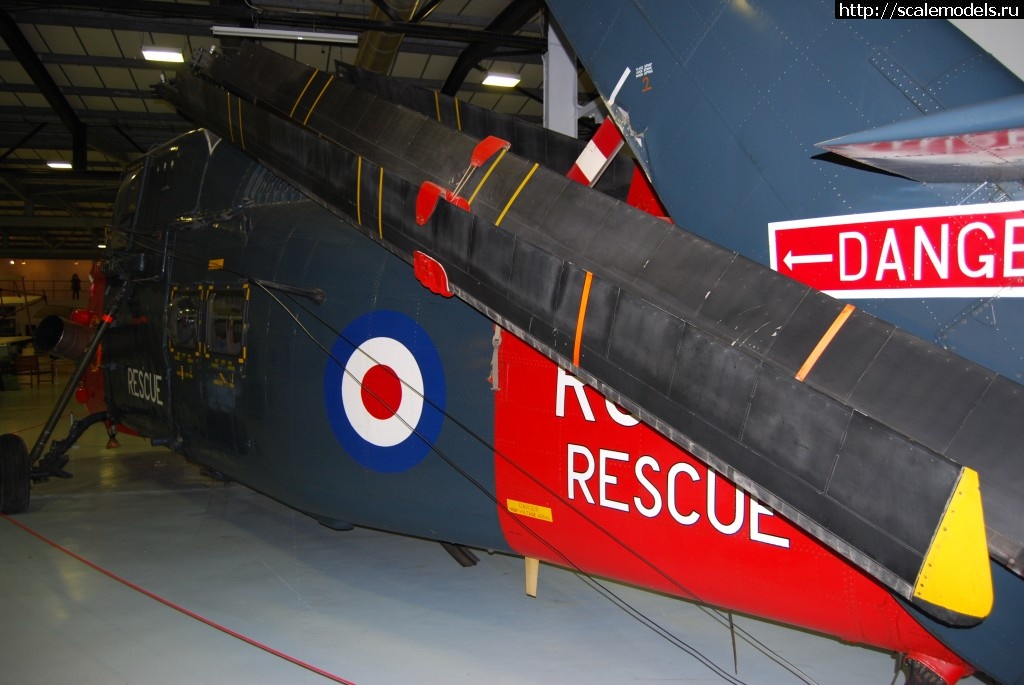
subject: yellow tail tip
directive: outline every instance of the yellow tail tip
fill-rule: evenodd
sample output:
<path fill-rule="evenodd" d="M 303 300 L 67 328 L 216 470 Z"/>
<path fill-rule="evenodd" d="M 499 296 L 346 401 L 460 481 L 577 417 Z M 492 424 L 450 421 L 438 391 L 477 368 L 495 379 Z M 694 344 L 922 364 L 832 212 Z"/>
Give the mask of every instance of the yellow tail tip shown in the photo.
<path fill-rule="evenodd" d="M 913 600 L 948 612 L 958 619 L 953 623 L 976 622 L 988 616 L 992 609 L 994 597 L 978 473 L 972 469 L 964 467 L 925 557 L 914 590 Z"/>

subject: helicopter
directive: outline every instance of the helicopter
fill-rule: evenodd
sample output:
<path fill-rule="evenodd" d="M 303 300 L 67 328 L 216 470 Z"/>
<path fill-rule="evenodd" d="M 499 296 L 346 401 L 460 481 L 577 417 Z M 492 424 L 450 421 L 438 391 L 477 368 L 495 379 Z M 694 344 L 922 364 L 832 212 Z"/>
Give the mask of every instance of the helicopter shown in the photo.
<path fill-rule="evenodd" d="M 69 388 L 94 411 L 76 431 L 100 421 L 128 428 L 338 529 L 365 526 L 442 541 L 464 559 L 467 548 L 503 550 L 524 556 L 529 577 L 538 559 L 908 654 L 911 680 L 952 682 L 976 669 L 1009 683 L 1021 667 L 1002 657 L 1019 596 L 1012 497 L 982 504 L 975 469 L 956 460 L 971 452 L 984 479 L 995 469 L 1010 484 L 1022 465 L 1005 454 L 1017 430 L 1002 418 L 1019 401 L 1014 382 L 702 237 L 629 206 L 621 179 L 605 193 L 564 177 L 583 145 L 432 93 L 416 93 L 347 68 L 329 75 L 249 44 L 233 55 L 201 54 L 194 70 L 160 86 L 161 94 L 205 127 L 152 151 L 124 177 L 96 297 L 78 322 L 46 321 L 37 328 L 37 346 L 80 361 Z M 63 475 L 67 440 L 43 457 L 50 425 L 32 452 L 4 436 L 6 511 L 28 507 L 28 480 Z M 630 69 L 605 99 L 626 142 L 637 137 L 621 120 L 632 92 L 621 87 L 638 71 Z M 650 182 L 676 222 L 657 164 L 648 160 Z M 970 404 L 952 421 L 937 421 L 933 408 L 957 408 L 956 398 Z M 920 405 L 891 401 L 893 388 L 915 388 Z M 963 389 L 974 386 L 998 400 L 989 407 Z M 953 544 L 937 533 L 951 528 L 959 535 Z"/>

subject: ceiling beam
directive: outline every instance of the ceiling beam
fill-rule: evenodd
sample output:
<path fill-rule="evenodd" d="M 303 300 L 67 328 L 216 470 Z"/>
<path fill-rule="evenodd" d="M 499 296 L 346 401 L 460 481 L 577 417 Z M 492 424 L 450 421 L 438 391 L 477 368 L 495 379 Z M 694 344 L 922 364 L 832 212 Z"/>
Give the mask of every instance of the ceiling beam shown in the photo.
<path fill-rule="evenodd" d="M 179 35 L 203 36 L 210 35 L 211 20 L 191 19 L 172 16 L 164 17 L 135 17 L 124 15 L 113 15 L 99 11 L 79 10 L 64 10 L 54 8 L 48 9 L 17 11 L 17 17 L 22 23 L 43 25 L 121 30 Z"/>
<path fill-rule="evenodd" d="M 338 0 L 274 0 L 273 8 L 310 14 L 341 15 L 366 18 L 370 13 L 370 9 L 367 5 L 349 2 L 338 2 Z M 468 28 L 484 28 L 489 22 L 488 17 L 463 14 L 436 12 L 437 6 L 443 3 L 443 0 L 429 0 L 420 6 L 412 20 L 416 24 L 428 18 L 438 24 Z M 113 4 L 92 0 L 83 0 L 73 3 L 65 3 L 48 0 L 45 2 L 36 2 L 35 5 L 46 12 L 81 11 L 79 10 L 63 10 L 63 5 L 72 5 L 78 8 L 89 7 L 100 10 Z M 543 26 L 530 24 L 523 28 L 530 33 L 539 34 L 543 33 Z M 32 9 L 31 2 L 21 2 L 19 12 L 27 13 L 39 11 Z M 176 16 L 174 9 L 167 9 L 164 13 L 169 16 Z"/>
<path fill-rule="evenodd" d="M 84 86 L 66 86 L 61 89 L 63 95 L 85 97 L 102 97 L 136 99 L 158 99 L 155 93 L 151 90 L 130 89 L 126 88 L 92 87 Z M 0 83 L 0 92 L 11 93 L 34 93 L 40 90 L 32 84 L 10 83 Z"/>
<path fill-rule="evenodd" d="M 5 241 L 0 248 L 0 258 L 7 259 L 23 260 L 32 259 L 68 259 L 89 260 L 102 258 L 104 251 L 96 248 L 95 239 L 92 239 L 87 247 L 84 243 L 79 247 L 71 246 L 63 246 L 53 249 L 42 247 L 11 246 Z"/>
<path fill-rule="evenodd" d="M 209 28 L 216 23 L 228 23 L 246 26 L 253 26 L 253 12 L 246 6 L 204 5 L 185 3 L 168 3 L 151 0 L 108 0 L 101 4 L 91 0 L 64 0 L 47 4 L 46 8 L 18 11 L 18 20 L 24 23 L 31 23 L 101 28 L 113 28 L 160 33 L 180 33 L 190 35 L 212 35 Z M 385 29 L 411 37 L 469 44 L 479 42 L 542 53 L 546 50 L 546 39 L 538 36 L 513 35 L 492 29 L 484 30 L 405 22 L 377 22 L 368 18 L 325 14 L 263 10 L 258 17 L 258 24 L 265 27 L 298 28 L 346 32 L 359 32 Z M 514 0 L 513 5 L 523 0 Z"/>
<path fill-rule="evenodd" d="M 460 55 L 441 89 L 442 94 L 453 96 L 461 89 L 470 71 L 476 67 L 481 60 L 491 57 L 498 44 L 485 40 L 480 40 L 469 44 Z M 484 33 L 489 34 L 497 33 L 507 35 L 519 30 L 543 8 L 543 2 L 539 0 L 514 0 L 490 23 Z M 537 52 L 542 54 L 548 45 L 546 39 L 541 39 L 545 47 Z"/>
<path fill-rule="evenodd" d="M 44 64 L 144 69 L 154 71 L 166 71 L 166 67 L 157 66 L 153 63 L 140 58 L 69 54 L 43 53 L 38 56 Z M 448 41 L 427 40 L 420 38 L 406 38 L 402 45 L 402 52 L 435 56 L 457 57 L 465 47 L 463 43 Z M 490 58 L 512 62 L 528 64 L 542 64 L 542 56 L 537 52 L 498 47 Z M 0 50 L 0 61 L 12 61 L 16 59 L 10 50 Z M 169 32 L 156 29 L 161 33 Z M 112 28 L 106 25 L 102 28 Z"/>
<path fill-rule="evenodd" d="M 175 112 L 141 112 L 110 110 L 90 109 L 81 113 L 80 118 L 87 126 L 108 125 L 112 122 L 122 125 L 130 123 L 137 126 L 162 128 L 173 125 L 188 126 L 187 121 Z M 0 122 L 29 122 L 58 121 L 51 109 L 40 107 L 0 106 Z"/>
<path fill-rule="evenodd" d="M 38 124 L 29 132 L 8 148 L 0 157 L 0 162 L 14 152 L 20 149 L 47 125 L 45 121 Z"/>
<path fill-rule="evenodd" d="M 162 70 L 153 63 L 141 58 L 114 57 L 97 55 L 91 55 L 45 53 L 37 55 L 44 64 L 55 64 L 81 66 L 146 69 L 151 70 Z M 12 51 L 6 50 L 0 50 L 0 61 L 12 61 L 17 59 Z"/>
<path fill-rule="evenodd" d="M 85 231 L 102 231 L 105 227 L 110 225 L 111 221 L 109 217 L 96 217 L 40 216 L 3 216 L 4 226 L 4 231 L 12 235 L 25 235 L 37 230 L 69 229 Z"/>
<path fill-rule="evenodd" d="M 65 98 L 16 23 L 7 12 L 0 10 L 0 36 L 6 43 L 48 103 L 72 135 L 72 150 L 73 166 L 76 170 L 85 171 L 87 166 L 86 128 Z"/>

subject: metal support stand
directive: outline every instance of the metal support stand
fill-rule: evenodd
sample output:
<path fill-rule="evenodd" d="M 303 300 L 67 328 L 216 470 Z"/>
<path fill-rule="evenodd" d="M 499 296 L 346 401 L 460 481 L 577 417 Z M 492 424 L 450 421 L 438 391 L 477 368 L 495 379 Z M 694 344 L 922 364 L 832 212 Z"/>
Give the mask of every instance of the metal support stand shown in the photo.
<path fill-rule="evenodd" d="M 130 279 L 124 282 L 115 294 L 94 335 L 82 357 L 78 362 L 75 369 L 50 415 L 29 456 L 30 467 L 38 461 L 57 424 L 75 392 L 78 384 L 94 358 L 98 347 L 129 291 L 131 283 Z M 68 442 L 64 440 L 54 444 L 54 449 L 47 455 L 46 462 L 49 466 L 55 464 L 74 441 Z M 70 476 L 60 468 L 66 460 L 56 467 L 56 472 L 50 474 L 60 477 Z M 64 450 L 58 453 L 58 449 Z"/>

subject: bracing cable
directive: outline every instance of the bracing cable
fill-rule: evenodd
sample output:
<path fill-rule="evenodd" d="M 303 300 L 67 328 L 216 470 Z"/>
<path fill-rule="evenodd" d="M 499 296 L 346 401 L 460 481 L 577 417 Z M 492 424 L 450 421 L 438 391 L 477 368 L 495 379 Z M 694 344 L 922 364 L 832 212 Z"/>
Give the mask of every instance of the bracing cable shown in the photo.
<path fill-rule="evenodd" d="M 631 605 L 608 587 L 584 571 L 567 556 L 509 512 L 488 487 L 477 480 L 441 449 L 423 437 L 400 417 L 408 430 L 427 443 L 435 454 L 489 499 L 530 535 L 550 550 L 587 585 L 656 634 L 691 656 L 728 682 L 740 685 L 741 681 L 684 641 Z M 701 598 L 611 532 L 592 519 L 521 467 L 510 457 L 504 454 L 469 426 L 443 409 L 433 405 L 429 399 L 417 393 L 428 404 L 475 441 L 533 481 L 537 485 L 570 507 L 599 531 L 671 583 L 683 596 L 693 600 L 698 608 L 722 626 L 728 627 L 728 619 L 722 612 L 703 605 Z M 295 308 L 300 309 L 337 337 L 345 338 L 336 328 L 302 303 L 289 296 L 290 306 L 257 279 L 249 275 L 225 267 L 223 270 L 255 285 L 289 316 L 302 333 L 330 360 L 344 370 L 344 361 L 337 359 L 296 314 Z M 817 685 L 816 681 L 793 664 L 742 628 L 737 626 L 735 631 L 749 644 L 808 685 Z M 159 253 L 168 248 L 174 257 L 198 264 L 206 264 L 207 260 L 175 248 L 170 248 L 156 242 L 151 246 L 142 245 L 149 239 L 139 234 L 134 234 L 135 243 L 146 250 Z M 411 393 L 416 390 L 401 382 Z M 372 395 L 372 390 L 363 389 Z M 351 341 L 345 340 L 355 349 Z"/>

